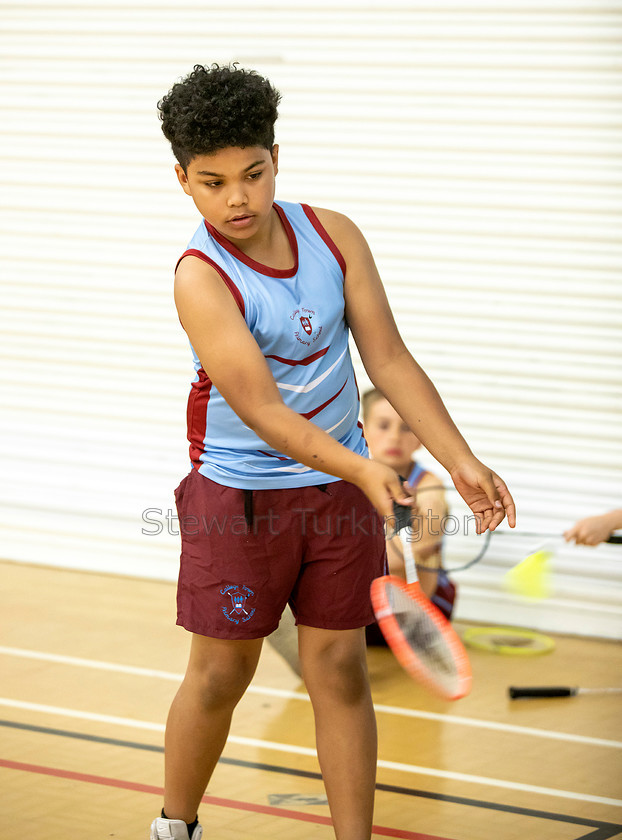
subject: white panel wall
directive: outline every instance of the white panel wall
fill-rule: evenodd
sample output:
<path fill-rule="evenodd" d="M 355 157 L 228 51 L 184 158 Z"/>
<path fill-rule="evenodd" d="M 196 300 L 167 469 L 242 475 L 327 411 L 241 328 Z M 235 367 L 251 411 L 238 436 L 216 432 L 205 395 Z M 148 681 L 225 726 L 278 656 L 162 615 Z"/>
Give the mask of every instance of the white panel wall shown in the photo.
<path fill-rule="evenodd" d="M 622 505 L 622 442 L 620 432 L 622 153 L 621 3 L 568 0 L 436 0 L 432 2 L 239 2 L 232 6 L 195 0 L 113 2 L 24 0 L 0 6 L 0 242 L 2 297 L 0 456 L 0 556 L 15 560 L 174 579 L 179 542 L 165 516 L 173 506 L 172 489 L 186 471 L 185 404 L 191 370 L 189 352 L 172 304 L 172 267 L 197 223 L 196 211 L 174 179 L 172 157 L 160 132 L 154 104 L 196 62 L 238 60 L 267 74 L 284 94 L 277 134 L 281 147 L 280 197 L 343 210 L 357 220 L 372 244 L 403 334 L 414 354 L 429 372 L 477 454 L 502 474 L 514 489 L 523 530 L 559 531 L 579 517 Z M 555 596 L 541 605 L 521 604 L 502 593 L 502 574 L 526 549 L 525 540 L 495 540 L 486 561 L 460 577 L 459 616 L 595 635 L 619 636 L 622 624 L 622 550 L 565 548 L 556 559 Z"/>

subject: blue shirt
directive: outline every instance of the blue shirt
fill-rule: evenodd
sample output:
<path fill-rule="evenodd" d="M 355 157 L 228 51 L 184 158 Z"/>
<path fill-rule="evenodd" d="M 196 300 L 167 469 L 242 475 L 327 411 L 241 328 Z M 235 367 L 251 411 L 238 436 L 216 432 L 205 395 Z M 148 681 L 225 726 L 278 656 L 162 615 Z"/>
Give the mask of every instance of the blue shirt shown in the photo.
<path fill-rule="evenodd" d="M 321 428 L 353 452 L 367 456 L 367 447 L 359 420 L 359 396 L 349 350 L 349 332 L 345 319 L 344 280 L 346 267 L 342 256 L 311 208 L 306 205 L 280 202 L 274 206 L 289 240 L 294 259 L 292 269 L 272 269 L 251 259 L 204 220 L 199 227 L 182 256 L 195 255 L 216 269 L 234 297 L 247 324 L 270 368 L 285 404 Z M 339 480 L 301 464 L 268 446 L 231 409 L 210 379 L 193 348 L 195 375 L 188 402 L 188 433 L 192 466 L 215 482 L 231 487 L 252 489 L 306 486 Z"/>

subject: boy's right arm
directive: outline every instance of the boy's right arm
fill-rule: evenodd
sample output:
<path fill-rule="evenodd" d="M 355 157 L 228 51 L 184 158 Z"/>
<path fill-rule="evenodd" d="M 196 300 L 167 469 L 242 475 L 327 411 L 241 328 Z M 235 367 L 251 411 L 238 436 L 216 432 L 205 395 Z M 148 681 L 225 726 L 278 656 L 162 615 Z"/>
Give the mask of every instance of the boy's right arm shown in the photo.
<path fill-rule="evenodd" d="M 412 500 L 405 493 L 397 474 L 388 467 L 355 454 L 340 444 L 320 428 L 285 405 L 268 365 L 233 298 L 215 269 L 194 256 L 186 256 L 180 264 L 175 276 L 175 302 L 182 325 L 207 374 L 232 409 L 244 423 L 272 448 L 307 466 L 353 483 L 360 487 L 383 517 L 391 517 L 393 500 L 407 505 Z"/>

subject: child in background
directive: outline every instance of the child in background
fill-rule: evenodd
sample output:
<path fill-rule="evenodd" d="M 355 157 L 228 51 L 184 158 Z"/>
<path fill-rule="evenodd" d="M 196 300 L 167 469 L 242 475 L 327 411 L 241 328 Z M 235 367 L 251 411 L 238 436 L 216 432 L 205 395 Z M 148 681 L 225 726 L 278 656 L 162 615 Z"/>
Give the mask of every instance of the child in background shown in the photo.
<path fill-rule="evenodd" d="M 417 577 L 422 591 L 443 613 L 447 618 L 451 617 L 456 591 L 455 584 L 449 580 L 442 568 L 442 536 L 439 532 L 439 524 L 448 512 L 441 479 L 414 461 L 413 454 L 422 444 L 379 390 L 374 388 L 365 392 L 362 397 L 362 407 L 364 431 L 372 458 L 391 467 L 405 479 L 415 498 L 413 509 L 414 518 L 410 534 L 404 534 L 403 541 L 396 537 L 387 541 L 387 555 L 389 571 L 392 575 L 405 579 L 406 575 L 404 552 L 411 549 L 417 571 Z M 368 631 L 368 642 L 376 636 L 372 631 Z"/>

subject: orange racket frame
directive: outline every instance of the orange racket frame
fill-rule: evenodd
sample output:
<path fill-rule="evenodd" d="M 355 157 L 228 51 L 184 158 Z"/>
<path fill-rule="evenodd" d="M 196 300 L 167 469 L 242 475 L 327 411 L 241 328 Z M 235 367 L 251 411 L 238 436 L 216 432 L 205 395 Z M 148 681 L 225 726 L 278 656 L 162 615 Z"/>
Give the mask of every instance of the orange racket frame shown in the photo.
<path fill-rule="evenodd" d="M 446 700 L 456 700 L 468 694 L 471 688 L 472 676 L 469 658 L 461 641 L 451 624 L 422 592 L 418 582 L 407 583 L 402 579 L 389 574 L 373 581 L 370 592 L 372 604 L 378 624 L 388 644 L 402 667 L 416 680 L 438 696 Z M 400 627 L 387 591 L 391 587 L 400 591 L 409 599 L 408 610 L 428 619 L 426 623 L 428 628 L 434 635 L 434 644 L 441 646 L 445 661 L 450 660 L 453 668 L 451 679 L 443 678 L 425 663 L 423 656 L 409 643 Z"/>

